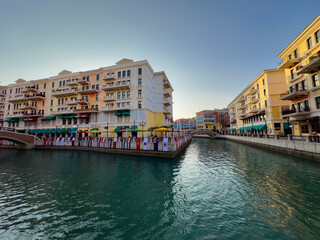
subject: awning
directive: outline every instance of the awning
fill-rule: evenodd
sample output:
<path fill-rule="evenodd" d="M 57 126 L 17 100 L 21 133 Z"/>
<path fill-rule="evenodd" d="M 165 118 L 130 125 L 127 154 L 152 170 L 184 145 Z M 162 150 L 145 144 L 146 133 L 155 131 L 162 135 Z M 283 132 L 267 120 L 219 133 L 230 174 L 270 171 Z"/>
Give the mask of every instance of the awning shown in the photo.
<path fill-rule="evenodd" d="M 115 132 L 116 132 L 121 129 L 123 128 L 120 126 L 119 126 L 115 128 L 114 131 Z"/>
<path fill-rule="evenodd" d="M 42 120 L 54 120 L 57 118 L 54 116 L 45 116 L 47 117 L 43 117 Z"/>
<path fill-rule="evenodd" d="M 93 128 L 88 131 L 96 131 L 100 129 L 97 128 Z"/>
<path fill-rule="evenodd" d="M 18 119 L 8 119 L 4 120 L 4 122 L 18 122 L 20 120 Z"/>
<path fill-rule="evenodd" d="M 58 117 L 60 119 L 76 118 L 75 117 L 77 116 L 75 115 L 63 115 Z"/>
<path fill-rule="evenodd" d="M 138 129 L 138 126 L 132 126 L 131 125 L 130 130 L 134 130 Z"/>
<path fill-rule="evenodd" d="M 24 119 L 24 121 L 36 121 L 38 119 L 36 118 L 28 118 Z"/>
<path fill-rule="evenodd" d="M 292 127 L 290 123 L 283 123 L 283 126 L 285 130 L 290 129 L 290 127 Z"/>
<path fill-rule="evenodd" d="M 89 117 L 89 114 L 84 114 L 80 115 L 81 118 L 85 118 Z"/>
<path fill-rule="evenodd" d="M 119 111 L 113 114 L 117 116 L 122 116 L 122 115 L 126 116 L 130 116 L 130 111 Z"/>

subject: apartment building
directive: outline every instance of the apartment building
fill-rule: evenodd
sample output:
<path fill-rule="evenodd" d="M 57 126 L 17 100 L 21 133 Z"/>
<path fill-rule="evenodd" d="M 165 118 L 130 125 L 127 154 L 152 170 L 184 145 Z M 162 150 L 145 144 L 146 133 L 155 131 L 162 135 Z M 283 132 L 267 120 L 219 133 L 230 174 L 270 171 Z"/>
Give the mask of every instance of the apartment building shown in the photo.
<path fill-rule="evenodd" d="M 199 129 L 222 130 L 224 130 L 228 125 L 229 127 L 229 114 L 228 109 L 215 109 L 213 110 L 204 110 L 196 113 L 196 128 Z"/>
<path fill-rule="evenodd" d="M 277 68 L 285 71 L 287 87 L 283 94 L 281 94 L 281 100 L 286 101 L 290 100 L 290 110 L 284 113 L 284 117 L 290 119 L 290 121 L 293 125 L 293 135 L 310 135 L 315 132 L 320 133 L 320 85 L 319 81 L 320 71 L 320 15 L 319 15 L 286 47 L 278 56 L 278 57 L 283 59 L 281 65 Z"/>
<path fill-rule="evenodd" d="M 228 108 L 230 116 L 230 131 L 232 132 L 236 131 L 245 133 L 254 130 L 255 132 L 273 134 L 286 133 L 290 131 L 290 126 L 287 120 L 283 119 L 283 115 L 287 110 L 288 112 L 290 101 L 280 101 L 280 95 L 286 88 L 286 82 L 285 73 L 283 70 L 275 69 L 265 70 L 257 77 L 235 98 L 229 103 Z"/>
<path fill-rule="evenodd" d="M 75 72 L 64 70 L 57 75 L 44 79 L 29 81 L 19 79 L 13 84 L 0 88 L 2 95 L 5 99 L 4 119 L 3 126 L 8 129 L 23 132 L 27 130 L 42 129 L 47 129 L 49 134 L 51 129 L 58 129 L 62 132 L 67 132 L 72 128 L 84 133 L 91 130 L 103 136 L 116 136 L 115 132 L 120 129 L 137 130 L 145 130 L 153 126 L 172 125 L 172 97 L 173 89 L 164 71 L 155 72 L 147 61 L 134 61 L 130 59 L 122 59 L 112 66 L 87 71 Z"/>

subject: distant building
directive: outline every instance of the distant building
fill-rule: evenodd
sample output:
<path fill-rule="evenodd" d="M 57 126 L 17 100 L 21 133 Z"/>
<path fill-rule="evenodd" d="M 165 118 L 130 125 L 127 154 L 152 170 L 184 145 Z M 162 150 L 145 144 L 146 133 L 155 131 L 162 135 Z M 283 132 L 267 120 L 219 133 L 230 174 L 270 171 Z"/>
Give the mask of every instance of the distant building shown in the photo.
<path fill-rule="evenodd" d="M 199 129 L 222 130 L 229 126 L 229 114 L 228 109 L 215 109 L 213 110 L 204 110 L 196 113 L 196 128 Z"/>

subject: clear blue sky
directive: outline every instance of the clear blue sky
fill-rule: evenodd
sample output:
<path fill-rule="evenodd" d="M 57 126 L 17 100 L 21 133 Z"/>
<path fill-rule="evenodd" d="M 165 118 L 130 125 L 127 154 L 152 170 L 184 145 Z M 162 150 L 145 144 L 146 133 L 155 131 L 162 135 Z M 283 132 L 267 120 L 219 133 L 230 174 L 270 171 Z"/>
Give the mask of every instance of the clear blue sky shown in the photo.
<path fill-rule="evenodd" d="M 3 85 L 12 83 L 19 78 L 33 80 L 55 75 L 62 70 L 81 71 L 112 65 L 123 57 L 138 60 L 147 59 L 155 71 L 165 71 L 174 88 L 174 118 L 191 117 L 198 111 L 205 109 L 223 108 L 251 81 L 263 70 L 277 67 L 279 60 L 277 56 L 320 12 L 320 1 L 270 0 L 245 0 L 195 1 L 183 0 L 179 1 L 161 0 L 129 1 L 67 0 L 62 1 L 30 0 L 0 0 L 0 80 Z"/>

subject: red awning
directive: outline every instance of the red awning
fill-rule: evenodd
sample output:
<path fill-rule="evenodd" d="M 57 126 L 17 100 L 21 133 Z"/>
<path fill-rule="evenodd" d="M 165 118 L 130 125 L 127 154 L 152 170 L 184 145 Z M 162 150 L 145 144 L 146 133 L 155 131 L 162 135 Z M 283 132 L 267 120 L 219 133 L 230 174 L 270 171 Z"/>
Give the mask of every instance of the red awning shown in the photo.
<path fill-rule="evenodd" d="M 78 131 L 78 133 L 85 133 L 89 130 L 85 130 L 83 131 Z"/>
<path fill-rule="evenodd" d="M 36 118 L 28 118 L 24 119 L 24 121 L 36 121 L 38 119 Z"/>
<path fill-rule="evenodd" d="M 82 116 L 79 114 L 74 117 L 76 118 L 80 118 Z"/>
<path fill-rule="evenodd" d="M 83 114 L 79 117 L 84 118 L 90 117 L 89 116 L 89 114 Z"/>

